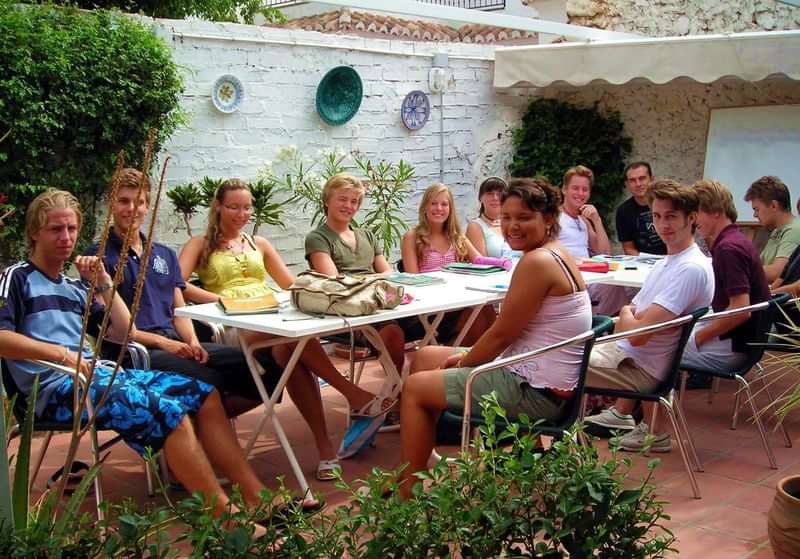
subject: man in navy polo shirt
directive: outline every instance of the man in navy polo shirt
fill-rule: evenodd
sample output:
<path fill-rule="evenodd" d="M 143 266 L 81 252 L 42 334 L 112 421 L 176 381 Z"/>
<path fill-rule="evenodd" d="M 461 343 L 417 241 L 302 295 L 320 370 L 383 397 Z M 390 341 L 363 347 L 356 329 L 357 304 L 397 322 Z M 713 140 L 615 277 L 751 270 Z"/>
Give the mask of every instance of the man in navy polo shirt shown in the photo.
<path fill-rule="evenodd" d="M 700 180 L 693 187 L 699 199 L 699 210 L 697 214 L 697 231 L 702 235 L 711 251 L 715 285 L 712 308 L 715 313 L 764 302 L 770 298 L 769 287 L 760 257 L 751 241 L 744 236 L 735 224 L 737 217 L 737 212 L 731 192 L 718 181 Z M 691 367 L 719 369 L 738 367 L 745 361 L 749 343 L 755 335 L 756 318 L 747 313 L 705 323 L 695 328 L 685 348 L 682 363 Z"/>
<path fill-rule="evenodd" d="M 219 344 L 199 342 L 191 320 L 174 316 L 174 308 L 185 306 L 182 291 L 185 287 L 175 252 L 167 246 L 153 242 L 148 266 L 144 267 L 140 259 L 145 238 L 140 229 L 149 208 L 149 181 L 138 170 L 127 168 L 121 171 L 116 199 L 112 203 L 114 226 L 109 236 L 103 259 L 107 269 L 113 274 L 119 262 L 124 239 L 129 229 L 133 233 L 123 277 L 118 292 L 129 307 L 134 299 L 136 279 L 143 270 L 146 276 L 135 322 L 137 330 L 134 339 L 150 349 L 151 368 L 176 372 L 202 380 L 216 387 L 224 397 L 225 408 L 230 417 L 234 417 L 262 403 L 243 353 L 236 348 Z M 262 352 L 257 358 L 266 372 L 264 381 L 268 391 L 272 391 L 280 375 L 280 369 L 268 352 Z M 87 254 L 96 254 L 99 247 L 96 243 L 87 250 Z M 139 195 L 140 180 L 145 180 L 144 193 Z"/>

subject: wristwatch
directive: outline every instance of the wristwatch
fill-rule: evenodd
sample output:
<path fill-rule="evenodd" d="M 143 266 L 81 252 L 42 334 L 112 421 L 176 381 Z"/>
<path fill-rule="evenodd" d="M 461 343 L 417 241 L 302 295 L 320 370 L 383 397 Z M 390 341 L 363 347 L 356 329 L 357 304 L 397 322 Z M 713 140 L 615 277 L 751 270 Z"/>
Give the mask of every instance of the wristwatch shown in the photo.
<path fill-rule="evenodd" d="M 112 287 L 112 284 L 108 283 L 107 284 L 97 285 L 95 289 L 96 294 L 101 294 L 103 293 Z"/>

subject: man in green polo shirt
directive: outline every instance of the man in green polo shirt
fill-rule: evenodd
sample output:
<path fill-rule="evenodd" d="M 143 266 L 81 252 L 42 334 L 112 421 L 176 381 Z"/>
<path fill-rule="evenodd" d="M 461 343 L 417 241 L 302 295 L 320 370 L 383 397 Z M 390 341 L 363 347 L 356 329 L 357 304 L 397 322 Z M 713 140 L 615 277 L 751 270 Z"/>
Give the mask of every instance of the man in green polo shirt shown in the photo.
<path fill-rule="evenodd" d="M 760 254 L 767 280 L 771 283 L 780 276 L 791 254 L 800 243 L 800 220 L 796 219 L 791 212 L 791 201 L 788 187 L 776 176 L 763 176 L 751 184 L 745 195 L 745 200 L 751 203 L 754 217 L 763 225 L 770 230 L 769 239 Z"/>

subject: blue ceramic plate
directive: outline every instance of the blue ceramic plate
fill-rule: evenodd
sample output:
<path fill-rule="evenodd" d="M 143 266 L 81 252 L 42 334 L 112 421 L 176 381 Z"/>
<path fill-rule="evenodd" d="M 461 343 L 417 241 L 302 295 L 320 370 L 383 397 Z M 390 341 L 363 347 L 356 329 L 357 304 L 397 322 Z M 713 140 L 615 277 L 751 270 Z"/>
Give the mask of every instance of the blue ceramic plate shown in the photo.
<path fill-rule="evenodd" d="M 344 124 L 356 114 L 361 104 L 363 89 L 361 78 L 353 68 L 348 66 L 339 66 L 331 70 L 324 76 L 317 89 L 316 96 L 316 109 L 323 121 L 330 125 L 336 126 Z"/>
<path fill-rule="evenodd" d="M 217 110 L 223 113 L 232 113 L 239 109 L 243 101 L 244 95 L 244 90 L 241 81 L 236 77 L 229 74 L 219 76 L 212 86 L 212 102 Z"/>

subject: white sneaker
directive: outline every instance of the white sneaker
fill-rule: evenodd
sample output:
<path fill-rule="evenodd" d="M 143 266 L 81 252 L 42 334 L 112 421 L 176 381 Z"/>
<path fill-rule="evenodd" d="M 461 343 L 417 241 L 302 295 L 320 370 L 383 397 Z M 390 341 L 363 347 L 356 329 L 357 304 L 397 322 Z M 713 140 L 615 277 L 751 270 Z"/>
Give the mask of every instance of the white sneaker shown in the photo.
<path fill-rule="evenodd" d="M 671 451 L 672 447 L 670 435 L 668 433 L 652 434 L 649 431 L 649 427 L 645 422 L 641 422 L 631 431 L 620 438 L 619 445 L 619 449 L 625 451 L 638 452 L 643 450 L 662 453 Z"/>
<path fill-rule="evenodd" d="M 586 417 L 585 422 L 590 425 L 600 427 L 609 430 L 632 431 L 636 426 L 635 420 L 631 415 L 619 414 L 613 406 L 597 414 Z"/>

